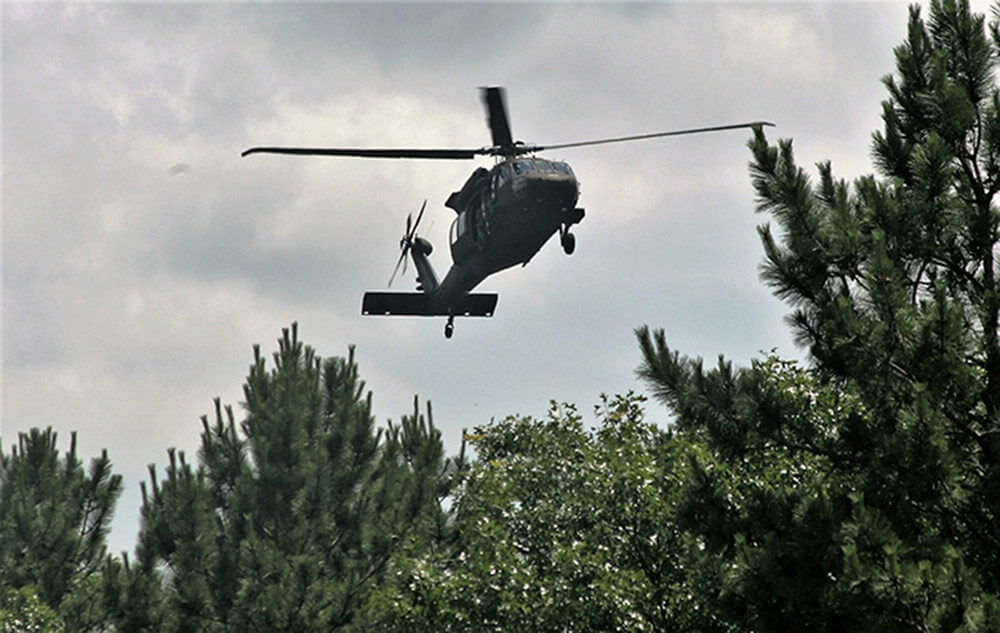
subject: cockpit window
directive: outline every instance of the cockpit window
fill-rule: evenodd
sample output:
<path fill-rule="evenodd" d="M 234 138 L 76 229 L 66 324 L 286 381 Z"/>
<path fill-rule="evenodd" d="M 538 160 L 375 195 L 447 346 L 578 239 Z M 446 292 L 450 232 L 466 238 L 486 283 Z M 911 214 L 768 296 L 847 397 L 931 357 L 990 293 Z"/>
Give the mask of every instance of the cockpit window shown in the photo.
<path fill-rule="evenodd" d="M 563 162 L 552 162 L 551 164 L 555 171 L 568 175 L 572 175 L 572 172 L 568 164 Z"/>
<path fill-rule="evenodd" d="M 513 166 L 515 174 L 521 174 L 529 172 L 533 170 L 532 162 L 523 160 L 513 161 Z"/>
<path fill-rule="evenodd" d="M 546 173 L 550 172 L 552 169 L 550 164 L 548 161 L 540 160 L 535 159 L 534 163 L 535 167 L 539 172 Z"/>

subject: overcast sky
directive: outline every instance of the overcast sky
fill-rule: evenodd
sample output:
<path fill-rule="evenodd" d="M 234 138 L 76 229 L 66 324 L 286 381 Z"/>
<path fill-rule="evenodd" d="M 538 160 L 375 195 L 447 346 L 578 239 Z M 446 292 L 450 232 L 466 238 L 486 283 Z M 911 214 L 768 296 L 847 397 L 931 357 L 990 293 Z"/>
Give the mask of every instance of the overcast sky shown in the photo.
<path fill-rule="evenodd" d="M 269 356 L 283 328 L 298 321 L 300 336 L 323 356 L 343 355 L 353 343 L 380 422 L 410 411 L 414 394 L 430 401 L 448 447 L 457 447 L 462 430 L 513 414 L 544 415 L 550 399 L 572 402 L 589 413 L 601 394 L 644 390 L 633 375 L 640 358 L 632 329 L 643 324 L 665 329 L 672 348 L 711 361 L 721 353 L 741 365 L 770 348 L 798 357 L 782 318 L 788 311 L 757 278 L 762 255 L 747 164 L 749 130 L 555 151 L 548 156 L 569 161 L 580 179 L 586 218 L 577 229 L 577 252 L 567 258 L 553 239 L 530 264 L 486 280 L 479 290 L 500 293 L 494 318 L 458 320 L 453 340 L 442 338 L 444 320 L 360 317 L 361 293 L 386 287 L 407 215 L 429 200 L 421 233 L 437 246 L 431 260 L 442 276 L 450 264 L 446 234 L 455 214 L 442 203 L 482 161 L 391 161 L 239 155 L 252 145 L 475 147 L 490 144 L 477 86 L 504 85 L 515 139 L 555 143 L 765 119 L 776 123 L 769 136 L 793 139 L 802 165 L 831 160 L 836 174 L 849 179 L 872 171 L 868 148 L 886 94 L 879 79 L 893 70 L 892 49 L 905 37 L 907 4 L 206 4 L 51 4 L 3 2 L 3 353 L 2 434 L 4 452 L 30 427 L 54 427 L 66 448 L 71 430 L 88 460 L 106 447 L 126 483 L 110 548 L 132 550 L 138 525 L 139 487 L 148 463 L 165 464 L 167 447 L 196 452 L 202 415 L 211 412 L 214 396 L 238 408 L 254 342 Z M 667 410 L 650 402 L 649 419 L 666 424 Z M 394 289 L 413 287 L 412 267 Z"/>

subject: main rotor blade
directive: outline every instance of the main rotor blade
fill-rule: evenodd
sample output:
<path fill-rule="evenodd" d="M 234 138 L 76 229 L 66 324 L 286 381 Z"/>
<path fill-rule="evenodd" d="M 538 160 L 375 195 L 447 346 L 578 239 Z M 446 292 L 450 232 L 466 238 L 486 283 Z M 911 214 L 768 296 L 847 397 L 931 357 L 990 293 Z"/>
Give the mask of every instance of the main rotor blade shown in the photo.
<path fill-rule="evenodd" d="M 499 87 L 493 86 L 482 88 L 482 98 L 487 111 L 487 120 L 491 131 L 494 150 L 498 150 L 501 155 L 514 154 L 514 143 L 506 110 L 504 91 Z"/>
<path fill-rule="evenodd" d="M 490 153 L 490 148 L 468 149 L 374 149 L 352 148 L 316 148 L 294 147 L 253 147 L 241 153 L 243 157 L 256 153 L 337 156 L 376 158 L 444 159 L 449 160 L 463 160 Z"/>
<path fill-rule="evenodd" d="M 755 122 L 718 126 L 687 129 L 639 135 L 603 139 L 561 144 L 525 146 L 523 153 L 557 149 L 606 144 L 663 137 L 685 135 L 717 131 L 766 126 L 775 126 L 769 122 L 759 121 Z"/>

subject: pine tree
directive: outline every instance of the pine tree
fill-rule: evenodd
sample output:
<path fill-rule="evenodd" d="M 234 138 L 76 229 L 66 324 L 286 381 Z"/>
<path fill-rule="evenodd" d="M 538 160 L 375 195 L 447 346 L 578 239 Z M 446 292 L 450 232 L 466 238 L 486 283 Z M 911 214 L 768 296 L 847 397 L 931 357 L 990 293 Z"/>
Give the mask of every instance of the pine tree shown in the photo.
<path fill-rule="evenodd" d="M 237 424 L 233 410 L 216 402 L 215 421 L 204 418 L 198 466 L 190 464 L 183 453 L 171 451 L 163 478 L 150 468 L 151 486 L 144 488 L 143 521 L 136 568 L 151 573 L 162 566 L 167 583 L 161 629 L 183 631 L 229 631 L 233 630 L 304 631 L 351 630 L 358 627 L 369 592 L 382 581 L 394 550 L 444 538 L 448 525 L 440 502 L 449 491 L 453 461 L 444 458 L 439 431 L 418 410 L 384 432 L 375 427 L 370 393 L 366 394 L 351 350 L 347 358 L 322 359 L 298 339 L 295 325 L 281 337 L 271 369 L 255 346 L 255 358 L 244 388 L 245 418 Z"/>
<path fill-rule="evenodd" d="M 13 592 L 7 597 L 19 604 L 26 600 L 18 590 L 25 589 L 58 615 L 68 632 L 102 630 L 104 619 L 100 589 L 101 573 L 106 563 L 106 539 L 116 503 L 122 488 L 121 475 L 113 474 L 107 452 L 92 460 L 87 472 L 76 453 L 76 433 L 72 434 L 69 451 L 60 457 L 57 445 L 57 434 L 49 427 L 45 430 L 35 429 L 19 435 L 18 444 L 9 454 L 0 454 L 0 593 Z"/>
<path fill-rule="evenodd" d="M 760 227 L 765 253 L 763 279 L 794 308 L 789 320 L 797 341 L 809 349 L 810 369 L 771 357 L 740 370 L 723 361 L 712 371 L 670 349 L 662 332 L 638 331 L 644 360 L 640 373 L 676 415 L 678 429 L 706 440 L 714 455 L 692 469 L 685 522 L 726 563 L 715 599 L 735 625 L 759 630 L 875 628 L 886 630 L 996 630 L 1000 624 L 1000 382 L 998 251 L 1000 216 L 994 202 L 1000 187 L 1000 93 L 995 72 L 1000 61 L 1000 28 L 971 13 L 967 1 L 932 1 L 927 21 L 918 7 L 910 9 L 908 37 L 896 50 L 897 73 L 883 80 L 890 96 L 883 104 L 883 129 L 872 137 L 877 174 L 848 183 L 834 178 L 830 163 L 820 163 L 815 183 L 795 162 L 790 140 L 771 146 L 760 129 L 754 133 L 751 171 L 761 210 L 770 214 L 779 230 Z"/>

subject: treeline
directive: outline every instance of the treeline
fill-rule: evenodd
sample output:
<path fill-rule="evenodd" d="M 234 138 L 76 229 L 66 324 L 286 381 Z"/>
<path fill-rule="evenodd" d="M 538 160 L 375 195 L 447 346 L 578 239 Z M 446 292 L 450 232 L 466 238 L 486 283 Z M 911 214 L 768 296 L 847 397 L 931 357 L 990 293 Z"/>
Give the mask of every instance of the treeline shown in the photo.
<path fill-rule="evenodd" d="M 762 277 L 793 310 L 787 320 L 810 359 L 805 365 L 771 355 L 739 368 L 721 358 L 711 368 L 670 348 L 663 331 L 638 328 L 639 377 L 672 416 L 666 426 L 648 422 L 642 396 L 601 397 L 590 425 L 572 405 L 555 404 L 544 419 L 513 417 L 468 431 L 470 455 L 446 456 L 428 406 L 379 429 L 353 355 L 322 360 L 289 329 L 269 364 L 255 349 L 241 418 L 217 404 L 213 419 L 204 419 L 198 456 L 169 452 L 166 467 L 152 469 L 143 490 L 142 528 L 133 557 L 108 557 L 103 540 L 121 485 L 105 454 L 84 466 L 73 447 L 61 455 L 51 430 L 27 433 L 0 459 L 0 630 L 5 631 L 844 631 L 1000 631 L 1000 215 L 994 201 L 1000 189 L 1000 29 L 961 2 L 932 2 L 926 19 L 912 8 L 907 39 L 896 49 L 897 73 L 887 77 L 882 129 L 873 135 L 874 176 L 839 181 L 825 162 L 812 178 L 795 163 L 790 140 L 771 145 L 759 129 L 751 141 L 751 176 L 761 210 L 773 224 L 759 228 L 765 252 Z"/>

